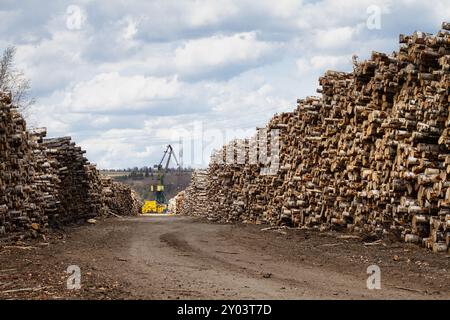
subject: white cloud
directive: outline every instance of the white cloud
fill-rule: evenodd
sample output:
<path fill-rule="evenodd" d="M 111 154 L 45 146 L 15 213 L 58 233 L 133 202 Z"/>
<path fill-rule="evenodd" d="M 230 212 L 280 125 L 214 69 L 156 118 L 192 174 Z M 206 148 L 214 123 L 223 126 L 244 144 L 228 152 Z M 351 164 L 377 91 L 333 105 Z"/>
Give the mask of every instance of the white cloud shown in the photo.
<path fill-rule="evenodd" d="M 127 142 L 121 141 L 117 139 L 108 139 L 103 137 L 101 138 L 93 138 L 79 141 L 79 144 L 83 146 L 88 152 L 88 156 L 93 157 L 95 163 L 101 168 L 124 168 L 128 167 L 127 162 L 122 160 L 124 155 L 132 155 L 134 146 L 132 142 Z M 120 163 L 120 165 L 116 164 Z"/>
<path fill-rule="evenodd" d="M 268 12 L 273 14 L 278 17 L 285 18 L 296 16 L 301 12 L 303 4 L 303 1 L 299 0 L 279 0 L 277 1 L 277 5 L 274 6 L 272 0 L 268 0 L 270 1 L 262 1 L 264 4 L 265 2 L 268 9 Z"/>
<path fill-rule="evenodd" d="M 75 80 L 79 79 L 81 75 L 89 75 L 89 71 L 81 56 L 82 51 L 86 48 L 87 39 L 85 34 L 81 32 L 71 32 L 63 28 L 53 33 L 51 38 L 42 40 L 37 44 L 33 43 L 17 45 L 17 63 L 19 67 L 25 70 L 28 77 L 30 77 L 33 89 L 37 91 L 53 91 L 62 87 Z"/>
<path fill-rule="evenodd" d="M 190 25 L 194 27 L 200 27 L 204 26 L 217 24 L 230 17 L 238 13 L 238 9 L 236 5 L 231 1 L 221 1 L 199 0 L 195 0 L 188 6 L 188 10 L 187 18 Z"/>
<path fill-rule="evenodd" d="M 317 30 L 315 37 L 315 45 L 319 48 L 326 48 L 324 49 L 330 48 L 343 47 L 347 46 L 352 39 L 355 33 L 355 29 L 352 27 L 345 26 L 347 27 L 332 28 L 325 30 Z"/>
<path fill-rule="evenodd" d="M 131 17 L 126 17 L 122 23 L 124 24 L 124 25 L 122 33 L 122 38 L 125 40 L 130 40 L 134 38 L 138 31 L 138 27 L 137 29 L 138 23 Z"/>
<path fill-rule="evenodd" d="M 311 72 L 323 72 L 327 70 L 336 68 L 345 69 L 352 63 L 352 58 L 348 55 L 340 55 L 336 56 L 328 55 L 318 55 L 312 57 L 308 59 L 302 58 L 297 59 L 296 63 L 298 70 L 301 74 Z"/>
<path fill-rule="evenodd" d="M 230 83 L 217 85 L 215 89 L 213 86 L 210 90 L 218 92 L 210 98 L 208 102 L 213 110 L 224 122 L 221 127 L 244 128 L 254 127 L 258 125 L 263 125 L 274 113 L 287 110 L 293 105 L 293 101 L 289 101 L 277 95 L 273 88 L 270 84 L 264 83 L 258 84 L 256 82 L 252 88 L 242 88 L 240 82 L 228 82 Z"/>
<path fill-rule="evenodd" d="M 182 84 L 178 80 L 176 76 L 168 78 L 163 78 L 147 77 L 138 75 L 134 76 L 122 76 L 115 72 L 98 74 L 93 79 L 76 84 L 71 91 L 66 94 L 62 105 L 76 112 L 106 112 L 130 110 L 129 111 L 145 108 L 149 108 L 153 102 L 169 99 L 177 97 L 182 88 Z"/>
<path fill-rule="evenodd" d="M 211 37 L 192 40 L 186 42 L 175 50 L 175 64 L 182 72 L 191 73 L 195 73 L 200 71 L 207 72 L 227 66 L 255 63 L 260 59 L 266 56 L 274 50 L 273 46 L 269 43 L 257 40 L 255 32 L 249 32 L 230 35 L 232 36 L 216 35 Z"/>

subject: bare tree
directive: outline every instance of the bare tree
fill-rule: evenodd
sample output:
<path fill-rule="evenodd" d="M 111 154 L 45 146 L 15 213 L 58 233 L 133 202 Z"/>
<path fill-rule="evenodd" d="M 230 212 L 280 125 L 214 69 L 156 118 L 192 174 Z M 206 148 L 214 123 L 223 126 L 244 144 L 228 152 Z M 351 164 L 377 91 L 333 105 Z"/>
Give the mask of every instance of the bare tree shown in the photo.
<path fill-rule="evenodd" d="M 16 51 L 14 47 L 9 47 L 4 50 L 2 58 L 0 62 L 0 85 L 2 89 L 7 82 L 8 84 L 10 71 L 12 68 L 15 52 Z"/>
<path fill-rule="evenodd" d="M 352 56 L 352 60 L 353 70 L 354 71 L 357 69 L 358 65 L 358 56 L 357 54 L 353 54 Z"/>
<path fill-rule="evenodd" d="M 14 64 L 14 60 L 16 51 L 16 47 L 10 46 L 5 49 L 0 61 L 0 90 L 3 91 L 11 92 L 13 104 L 17 106 L 22 113 L 26 113 L 29 109 L 31 105 L 35 104 L 35 99 L 30 96 L 31 91 L 30 80 L 27 79 L 23 71 L 16 68 Z"/>

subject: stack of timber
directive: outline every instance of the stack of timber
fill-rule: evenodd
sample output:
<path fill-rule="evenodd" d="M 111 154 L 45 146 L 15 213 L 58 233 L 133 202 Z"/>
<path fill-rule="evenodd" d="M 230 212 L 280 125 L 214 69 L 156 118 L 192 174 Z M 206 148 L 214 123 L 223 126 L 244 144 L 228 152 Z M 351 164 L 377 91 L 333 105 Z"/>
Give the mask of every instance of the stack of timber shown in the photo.
<path fill-rule="evenodd" d="M 53 217 L 58 223 L 66 223 L 75 222 L 78 220 L 91 218 L 100 214 L 102 207 L 101 199 L 102 194 L 100 177 L 96 169 L 84 156 L 85 152 L 72 141 L 70 137 L 61 137 L 63 138 L 44 139 L 43 144 L 46 149 L 47 154 L 58 162 L 57 172 L 60 179 L 60 185 L 58 194 L 59 202 L 59 208 L 57 212 Z"/>
<path fill-rule="evenodd" d="M 232 141 L 214 154 L 205 175 L 194 176 L 190 187 L 186 190 L 182 213 L 204 215 L 218 221 L 239 221 L 255 223 L 285 224 L 304 228 L 345 230 L 378 234 L 393 234 L 408 242 L 421 243 L 437 252 L 447 251 L 450 246 L 450 192 L 448 175 L 450 171 L 450 123 L 449 100 L 450 68 L 450 25 L 444 22 L 441 30 L 435 34 L 416 32 L 410 36 L 400 35 L 400 50 L 389 55 L 373 51 L 370 60 L 355 63 L 353 73 L 329 71 L 319 79 L 321 97 L 300 98 L 295 111 L 275 115 L 266 126 L 250 139 Z M 274 129 L 279 132 L 279 153 L 275 157 L 269 138 Z M 275 165 L 277 174 L 267 174 L 266 168 Z M 194 190 L 201 190 L 202 198 L 198 197 Z"/>
<path fill-rule="evenodd" d="M 142 206 L 143 204 L 139 197 L 137 193 L 128 186 L 124 184 L 113 181 L 110 177 L 105 177 L 101 176 L 102 190 L 102 202 L 104 206 L 103 208 L 104 212 L 101 214 L 106 215 L 110 214 L 116 216 L 138 215 L 141 211 Z"/>
<path fill-rule="evenodd" d="M 181 214 L 182 206 L 183 200 L 184 202 L 185 192 L 183 191 L 181 191 L 173 198 L 169 200 L 168 206 L 168 210 L 170 214 Z"/>
<path fill-rule="evenodd" d="M 30 230 L 38 225 L 43 227 L 48 223 L 44 213 L 44 199 L 43 195 L 39 190 L 35 177 L 37 169 L 30 134 L 26 130 L 26 125 L 24 120 L 16 109 L 12 104 L 12 99 L 10 94 L 0 93 L 0 235 L 9 232 L 24 229 Z"/>
<path fill-rule="evenodd" d="M 30 139 L 33 145 L 34 157 L 33 163 L 35 164 L 37 169 L 34 178 L 35 183 L 34 184 L 38 191 L 42 194 L 44 214 L 45 219 L 52 219 L 53 217 L 57 217 L 58 211 L 60 209 L 59 190 L 61 183 L 60 177 L 58 173 L 58 168 L 59 164 L 57 160 L 49 155 L 46 148 L 42 143 L 47 133 L 46 128 L 40 128 L 38 129 L 34 129 L 30 131 Z"/>
<path fill-rule="evenodd" d="M 105 216 L 109 214 L 124 215 L 136 214 L 140 211 L 141 203 L 137 194 L 128 187 L 119 183 L 103 179 L 96 167 L 85 158 L 83 150 L 72 142 L 70 137 L 46 139 L 46 128 L 27 130 L 25 121 L 12 103 L 11 94 L 0 92 L 0 236 L 10 232 L 35 235 L 39 232 L 45 232 L 48 226 L 64 224 L 86 219 L 96 216 Z"/>
<path fill-rule="evenodd" d="M 191 181 L 190 185 L 186 189 L 180 193 L 175 197 L 176 201 L 173 209 L 177 214 L 192 215 L 203 215 L 205 208 L 201 207 L 208 204 L 207 198 L 206 181 L 207 176 L 206 171 L 202 170 L 195 170 L 192 174 Z M 196 205 L 196 201 L 199 205 Z"/>

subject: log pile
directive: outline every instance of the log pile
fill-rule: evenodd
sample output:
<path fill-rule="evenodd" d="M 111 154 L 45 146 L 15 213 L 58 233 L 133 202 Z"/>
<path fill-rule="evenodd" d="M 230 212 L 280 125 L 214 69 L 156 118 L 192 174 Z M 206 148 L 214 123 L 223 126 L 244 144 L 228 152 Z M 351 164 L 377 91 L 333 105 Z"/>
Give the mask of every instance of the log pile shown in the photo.
<path fill-rule="evenodd" d="M 37 169 L 34 178 L 35 184 L 35 188 L 42 194 L 44 215 L 45 219 L 51 219 L 57 217 L 60 206 L 59 195 L 61 183 L 60 176 L 58 173 L 59 162 L 48 153 L 46 147 L 42 143 L 47 133 L 45 128 L 30 130 L 30 137 L 33 144 L 34 155 L 34 159 L 33 163 L 35 164 Z"/>
<path fill-rule="evenodd" d="M 11 94 L 0 93 L 0 235 L 11 232 L 30 232 L 35 235 L 39 232 L 44 232 L 49 225 L 70 223 L 96 216 L 112 214 L 119 215 L 139 214 L 141 204 L 137 194 L 127 186 L 102 177 L 96 167 L 85 158 L 83 150 L 72 142 L 70 137 L 46 139 L 46 129 L 27 130 L 25 121 L 12 103 Z"/>
<path fill-rule="evenodd" d="M 102 191 L 100 177 L 94 165 L 93 167 L 84 156 L 85 151 L 78 147 L 72 142 L 70 137 L 61 137 L 63 138 L 44 139 L 42 143 L 45 148 L 48 155 L 57 161 L 58 165 L 56 169 L 60 180 L 58 191 L 59 207 L 56 214 L 52 217 L 58 222 L 63 223 L 73 222 L 79 219 L 87 219 L 99 215 L 102 209 L 101 194 Z"/>
<path fill-rule="evenodd" d="M 202 170 L 195 170 L 192 175 L 190 184 L 185 190 L 180 193 L 175 197 L 176 201 L 172 210 L 179 214 L 191 215 L 195 216 L 204 214 L 205 208 L 201 208 L 196 204 L 206 205 L 210 203 L 207 201 L 207 197 L 206 180 L 207 176 L 206 171 Z"/>
<path fill-rule="evenodd" d="M 320 229 L 345 229 L 358 232 L 369 232 L 381 235 L 391 233 L 408 242 L 419 242 L 435 251 L 446 251 L 450 244 L 450 192 L 448 175 L 450 171 L 450 123 L 449 100 L 450 66 L 450 43 L 449 24 L 445 23 L 436 35 L 419 32 L 409 36 L 400 35 L 400 50 L 390 55 L 374 52 L 369 60 L 354 64 L 354 71 L 349 73 L 329 71 L 319 79 L 321 97 L 300 98 L 295 111 L 275 115 L 264 129 L 258 131 L 254 138 L 232 141 L 213 155 L 206 175 L 194 175 L 191 185 L 186 191 L 182 207 L 183 214 L 205 215 L 215 220 L 278 224 L 287 224 L 298 227 Z M 279 156 L 274 157 L 269 140 L 269 131 L 279 130 Z M 265 175 L 263 170 L 274 163 L 279 166 L 276 175 Z"/>
<path fill-rule="evenodd" d="M 114 181 L 109 177 L 101 177 L 102 191 L 102 198 L 103 208 L 104 212 L 101 214 L 106 215 L 111 214 L 117 216 L 138 215 L 141 211 L 142 205 L 143 205 L 137 193 L 128 186 Z"/>
<path fill-rule="evenodd" d="M 11 94 L 0 93 L 0 234 L 25 228 L 29 229 L 36 224 L 44 226 L 47 222 L 44 213 L 43 200 L 43 195 L 39 192 L 37 184 L 34 178 L 36 174 L 37 165 L 34 160 L 33 145 L 30 138 L 30 134 L 26 130 L 26 126 L 25 122 L 11 102 Z"/>
<path fill-rule="evenodd" d="M 181 191 L 173 198 L 169 200 L 168 206 L 168 210 L 170 214 L 178 214 L 182 213 L 180 211 L 182 207 L 182 205 L 184 201 L 185 196 L 185 192 L 183 191 Z"/>

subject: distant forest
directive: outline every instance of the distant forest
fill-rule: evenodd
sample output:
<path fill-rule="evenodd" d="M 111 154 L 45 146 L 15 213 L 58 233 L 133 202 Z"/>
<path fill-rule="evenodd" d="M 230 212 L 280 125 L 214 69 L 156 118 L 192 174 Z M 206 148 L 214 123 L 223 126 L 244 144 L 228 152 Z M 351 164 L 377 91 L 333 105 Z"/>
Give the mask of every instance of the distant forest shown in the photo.
<path fill-rule="evenodd" d="M 148 177 L 152 177 L 156 174 L 158 170 L 157 168 L 148 167 L 144 167 L 138 168 L 138 167 L 122 169 L 113 169 L 101 170 L 101 172 L 113 176 L 117 180 L 133 179 L 137 180 L 142 179 Z M 168 168 L 166 173 L 192 173 L 193 169 L 191 168 Z"/>
<path fill-rule="evenodd" d="M 136 191 L 137 191 L 141 198 L 145 200 L 153 200 L 155 195 L 150 189 L 150 186 L 157 183 L 157 168 L 145 167 L 140 168 L 136 167 L 135 168 L 131 168 L 116 170 L 101 170 L 102 174 L 109 176 L 115 180 L 126 184 L 132 187 Z M 192 168 L 168 168 L 167 172 L 165 175 L 164 181 L 166 197 L 169 199 L 175 196 L 179 192 L 185 189 L 189 184 L 193 170 Z"/>

